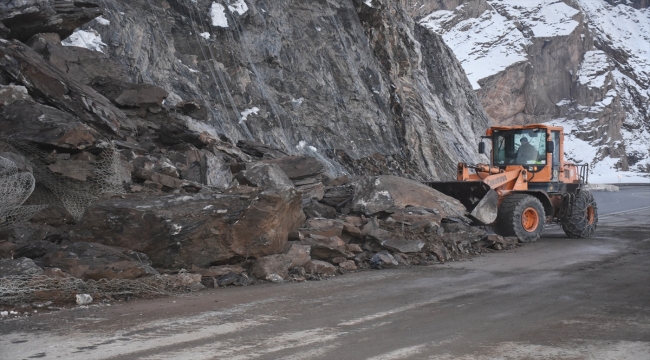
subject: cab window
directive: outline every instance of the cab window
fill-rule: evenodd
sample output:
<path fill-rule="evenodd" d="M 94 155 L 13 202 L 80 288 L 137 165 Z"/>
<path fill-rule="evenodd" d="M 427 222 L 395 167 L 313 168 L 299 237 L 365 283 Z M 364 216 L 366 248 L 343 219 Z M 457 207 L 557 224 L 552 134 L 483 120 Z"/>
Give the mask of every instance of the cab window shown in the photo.
<path fill-rule="evenodd" d="M 546 164 L 546 132 L 540 129 L 526 129 L 524 130 L 495 131 L 493 137 L 494 144 L 493 151 L 494 165 L 511 165 Z"/>

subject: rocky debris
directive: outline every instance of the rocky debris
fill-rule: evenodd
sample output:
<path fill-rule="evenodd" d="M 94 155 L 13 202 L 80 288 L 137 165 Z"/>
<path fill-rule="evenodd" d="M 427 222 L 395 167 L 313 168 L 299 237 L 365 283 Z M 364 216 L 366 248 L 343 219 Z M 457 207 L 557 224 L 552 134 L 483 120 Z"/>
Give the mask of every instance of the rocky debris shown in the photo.
<path fill-rule="evenodd" d="M 291 180 L 297 180 L 314 177 L 314 176 L 322 174 L 325 170 L 323 164 L 313 157 L 307 156 L 287 156 L 285 157 L 278 158 L 271 160 L 264 160 L 265 163 L 277 165 Z"/>
<path fill-rule="evenodd" d="M 74 277 L 86 280 L 113 279 L 133 279 L 149 275 L 158 274 L 158 272 L 150 266 L 148 257 L 144 254 L 129 250 L 116 248 L 96 243 L 78 242 L 59 245 L 46 241 L 36 241 L 15 250 L 15 254 L 28 257 L 45 268 L 55 268 Z"/>
<path fill-rule="evenodd" d="M 113 78 L 99 77 L 92 80 L 91 86 L 118 106 L 126 108 L 138 108 L 155 113 L 161 111 L 162 103 L 168 95 L 168 92 L 158 86 L 147 84 L 136 84 L 124 81 L 117 80 Z"/>
<path fill-rule="evenodd" d="M 235 177 L 240 184 L 256 187 L 294 187 L 294 184 L 280 168 L 280 167 L 274 164 L 258 163 L 254 163 L 245 170 L 238 172 Z"/>
<path fill-rule="evenodd" d="M 297 266 L 303 266 L 311 260 L 311 245 L 301 245 L 296 243 L 292 243 L 290 247 L 286 254 L 287 257 L 291 259 L 291 263 L 289 269 Z"/>
<path fill-rule="evenodd" d="M 327 262 L 318 260 L 312 260 L 306 264 L 305 263 L 304 269 L 307 273 L 311 274 L 332 275 L 336 273 L 337 268 L 333 265 Z"/>
<path fill-rule="evenodd" d="M 0 277 L 14 276 L 18 276 L 25 275 L 30 276 L 43 274 L 43 269 L 35 264 L 33 260 L 28 258 L 22 257 L 15 259 L 0 259 Z"/>
<path fill-rule="evenodd" d="M 457 200 L 441 193 L 419 182 L 394 176 L 379 176 L 377 177 L 366 177 L 357 183 L 357 190 L 352 201 L 354 211 L 362 213 L 368 216 L 382 212 L 390 212 L 404 209 L 409 206 L 431 209 L 432 213 L 437 214 L 441 217 L 463 217 L 467 209 Z"/>
<path fill-rule="evenodd" d="M 330 260 L 339 257 L 348 258 L 353 258 L 354 254 L 348 247 L 346 243 L 336 236 L 331 236 L 327 237 L 313 234 L 310 234 L 310 237 L 306 238 L 301 243 L 305 245 L 309 245 L 311 248 L 311 258 L 319 260 Z"/>
<path fill-rule="evenodd" d="M 72 34 L 74 30 L 80 26 L 101 15 L 103 11 L 99 6 L 91 1 L 79 2 L 52 0 L 26 0 L 20 1 L 3 2 L 0 6 L 0 20 L 10 31 L 5 37 L 26 41 L 35 34 L 52 32 L 58 34 L 61 38 L 65 38 Z"/>
<path fill-rule="evenodd" d="M 417 28 L 398 4 L 388 0 L 381 9 L 340 3 L 335 18 L 348 11 L 354 20 L 342 22 L 345 32 L 330 27 L 370 60 L 356 67 L 362 74 L 350 73 L 350 63 L 340 60 L 340 47 L 326 40 L 322 58 L 330 67 L 306 65 L 319 78 L 341 80 L 336 94 L 311 81 L 305 83 L 288 72 L 285 79 L 251 79 L 239 45 L 222 36 L 207 44 L 221 46 L 211 61 L 196 56 L 199 45 L 192 38 L 169 36 L 175 45 L 158 48 L 157 37 L 143 36 L 142 53 L 136 56 L 128 46 L 118 56 L 115 49 L 136 34 L 145 34 L 141 24 L 153 25 L 151 15 L 127 2 L 119 3 L 125 14 L 111 18 L 111 28 L 96 27 L 108 45 L 98 51 L 60 45 L 61 32 L 30 34 L 28 43 L 0 40 L 0 134 L 28 142 L 47 154 L 46 170 L 78 182 L 92 183 L 96 169 L 88 165 L 97 162 L 107 141 L 116 148 L 119 170 L 127 175 L 127 193 L 96 200 L 79 220 L 55 205 L 22 225 L 0 235 L 0 256 L 28 257 L 52 278 L 75 277 L 83 279 L 134 279 L 161 272 L 183 287 L 243 286 L 266 281 L 276 282 L 314 280 L 358 269 L 431 264 L 481 252 L 483 232 L 471 230 L 463 221 L 464 208 L 416 181 L 383 174 L 400 174 L 415 179 L 436 179 L 447 169 L 455 170 L 455 161 L 476 159 L 465 148 L 474 148 L 474 131 L 482 132 L 486 119 L 456 61 L 440 39 Z M 284 13 L 295 5 L 279 0 L 264 6 L 278 22 L 295 27 L 296 22 Z M 175 28 L 194 20 L 179 15 L 173 5 L 154 27 L 173 19 Z M 342 39 L 327 30 L 294 40 L 309 50 L 316 34 L 337 43 Z M 242 23 L 256 41 L 265 41 L 269 35 Z M 205 82 L 201 74 L 218 71 L 220 86 Z M 264 62 L 255 64 L 267 74 L 278 74 Z M 13 155 L 25 170 L 34 165 Z M 156 62 L 139 58 L 145 54 L 156 54 Z M 227 109 L 215 100 L 222 96 L 230 103 Z M 432 45 L 432 50 L 419 48 L 418 41 Z M 140 15 L 137 22 L 124 20 L 136 13 Z M 290 95 L 275 84 L 294 89 Z M 424 49 L 430 56 L 425 62 L 420 55 Z M 375 59 L 377 53 L 388 54 L 386 59 Z M 240 60 L 242 65 L 233 70 L 232 63 Z M 293 139 L 298 134 L 309 141 Z M 249 21 L 260 21 L 250 13 Z M 133 83 L 145 79 L 152 84 Z M 455 228 L 447 223 L 461 221 Z"/>
<path fill-rule="evenodd" d="M 370 263 L 371 267 L 376 268 L 393 268 L 398 266 L 399 264 L 392 255 L 386 252 L 381 252 L 376 254 L 370 259 Z"/>
<path fill-rule="evenodd" d="M 252 141 L 246 140 L 239 140 L 237 143 L 237 147 L 241 149 L 245 153 L 249 155 L 257 158 L 274 159 L 280 158 L 288 156 L 288 154 L 281 150 L 274 147 Z"/>
<path fill-rule="evenodd" d="M 93 297 L 88 294 L 77 294 L 76 297 L 76 301 L 77 305 L 87 305 L 93 302 Z"/>
<path fill-rule="evenodd" d="M 338 263 L 339 268 L 347 271 L 352 271 L 357 270 L 357 267 L 354 261 L 352 260 L 346 260 Z"/>
<path fill-rule="evenodd" d="M 230 272 L 220 277 L 217 281 L 217 286 L 226 286 L 230 285 L 241 286 L 246 286 L 251 284 L 251 280 L 247 277 L 245 273 L 239 274 L 234 272 Z"/>
<path fill-rule="evenodd" d="M 230 273 L 240 274 L 244 272 L 244 268 L 238 265 L 223 265 L 219 266 L 211 266 L 207 269 L 198 267 L 193 265 L 190 270 L 192 273 L 196 273 L 201 275 L 204 277 L 220 277 Z"/>
<path fill-rule="evenodd" d="M 48 145 L 64 149 L 80 150 L 97 145 L 99 135 L 97 131 L 81 122 L 78 118 L 55 108 L 37 103 L 29 97 L 25 100 L 16 100 L 0 108 L 0 134 L 15 140 L 29 141 L 39 144 Z"/>
<path fill-rule="evenodd" d="M 260 279 L 273 281 L 272 279 L 277 280 L 278 275 L 281 279 L 285 279 L 288 275 L 288 271 L 293 263 L 293 259 L 291 256 L 283 254 L 276 254 L 267 256 L 257 259 L 251 269 L 251 274 Z"/>
<path fill-rule="evenodd" d="M 497 250 L 511 249 L 517 246 L 518 242 L 519 242 L 518 238 L 514 237 L 503 237 L 499 235 L 492 234 L 487 236 L 482 240 L 485 241 L 487 247 Z"/>
<path fill-rule="evenodd" d="M 5 86 L 0 84 L 0 107 L 6 106 L 11 104 L 16 101 L 23 100 L 30 100 L 31 98 L 28 93 L 26 88 L 23 86 L 9 85 Z"/>
<path fill-rule="evenodd" d="M 32 37 L 27 43 L 34 51 L 40 54 L 47 60 L 59 69 L 84 85 L 88 85 L 102 93 L 107 82 L 120 82 L 128 82 L 129 77 L 125 67 L 111 59 L 104 53 L 84 48 L 71 46 L 62 46 L 61 39 L 58 34 L 48 33 L 46 34 L 38 34 Z M 121 87 L 121 83 L 118 83 L 113 86 Z"/>
<path fill-rule="evenodd" d="M 28 92 L 36 96 L 41 100 L 54 107 L 75 116 L 86 124 L 117 134 L 121 128 L 133 128 L 132 122 L 126 117 L 124 113 L 111 104 L 107 99 L 88 86 L 82 84 L 60 70 L 24 44 L 14 41 L 0 41 L 0 66 L 11 80 L 27 88 Z"/>
<path fill-rule="evenodd" d="M 169 268 L 188 268 L 192 265 L 203 267 L 231 263 L 239 259 L 258 258 L 284 252 L 289 232 L 298 228 L 304 221 L 299 194 L 292 189 L 273 189 L 261 191 L 257 190 L 246 195 L 235 194 L 219 195 L 148 196 L 135 194 L 92 204 L 78 226 L 74 236 L 75 241 L 89 240 L 113 246 L 126 247 L 147 254 L 155 266 Z"/>

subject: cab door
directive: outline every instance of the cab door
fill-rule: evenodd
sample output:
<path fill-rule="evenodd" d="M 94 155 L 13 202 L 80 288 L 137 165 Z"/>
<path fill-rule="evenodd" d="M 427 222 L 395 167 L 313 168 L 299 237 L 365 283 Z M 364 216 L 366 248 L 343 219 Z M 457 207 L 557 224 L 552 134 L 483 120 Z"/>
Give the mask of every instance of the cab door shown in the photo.
<path fill-rule="evenodd" d="M 560 155 L 561 157 L 560 150 L 560 131 L 551 131 L 551 139 L 554 143 L 554 147 L 552 155 L 552 171 L 551 182 L 559 182 L 560 164 Z"/>

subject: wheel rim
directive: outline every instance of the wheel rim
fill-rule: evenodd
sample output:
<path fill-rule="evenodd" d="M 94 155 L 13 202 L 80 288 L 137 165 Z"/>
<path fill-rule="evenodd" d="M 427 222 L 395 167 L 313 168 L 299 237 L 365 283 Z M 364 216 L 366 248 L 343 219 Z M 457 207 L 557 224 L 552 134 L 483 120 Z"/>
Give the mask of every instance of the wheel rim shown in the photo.
<path fill-rule="evenodd" d="M 537 210 L 531 207 L 528 207 L 523 211 L 521 221 L 524 230 L 528 232 L 532 232 L 538 228 L 539 222 L 539 216 Z"/>
<path fill-rule="evenodd" d="M 595 221 L 595 210 L 593 206 L 589 206 L 587 209 L 587 218 L 588 224 L 592 225 Z"/>

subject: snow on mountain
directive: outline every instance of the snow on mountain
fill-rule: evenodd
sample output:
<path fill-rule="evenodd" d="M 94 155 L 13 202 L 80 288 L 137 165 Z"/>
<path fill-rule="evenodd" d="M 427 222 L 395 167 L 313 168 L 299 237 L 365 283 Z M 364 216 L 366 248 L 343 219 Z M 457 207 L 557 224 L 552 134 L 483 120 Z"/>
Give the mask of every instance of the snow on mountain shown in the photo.
<path fill-rule="evenodd" d="M 493 10 L 486 11 L 478 18 L 471 18 L 460 21 L 453 25 L 451 31 L 443 31 L 449 24 L 457 20 L 458 12 L 442 10 L 433 13 L 422 20 L 421 24 L 438 33 L 442 33 L 445 43 L 453 49 L 456 56 L 460 61 L 474 89 L 479 89 L 478 80 L 499 73 L 511 65 L 528 60 L 525 48 L 529 42 L 517 28 L 516 24 Z M 466 5 L 462 5 L 456 10 L 461 10 Z"/>
<path fill-rule="evenodd" d="M 435 11 L 419 21 L 424 26 L 441 35 L 460 61 L 488 113 L 498 124 L 518 124 L 536 122 L 550 122 L 564 126 L 567 134 L 566 157 L 572 161 L 591 164 L 593 181 L 617 182 L 619 174 L 624 174 L 626 181 L 649 181 L 650 163 L 650 8 L 633 8 L 626 1 L 613 6 L 605 0 L 470 0 L 453 9 Z"/>

